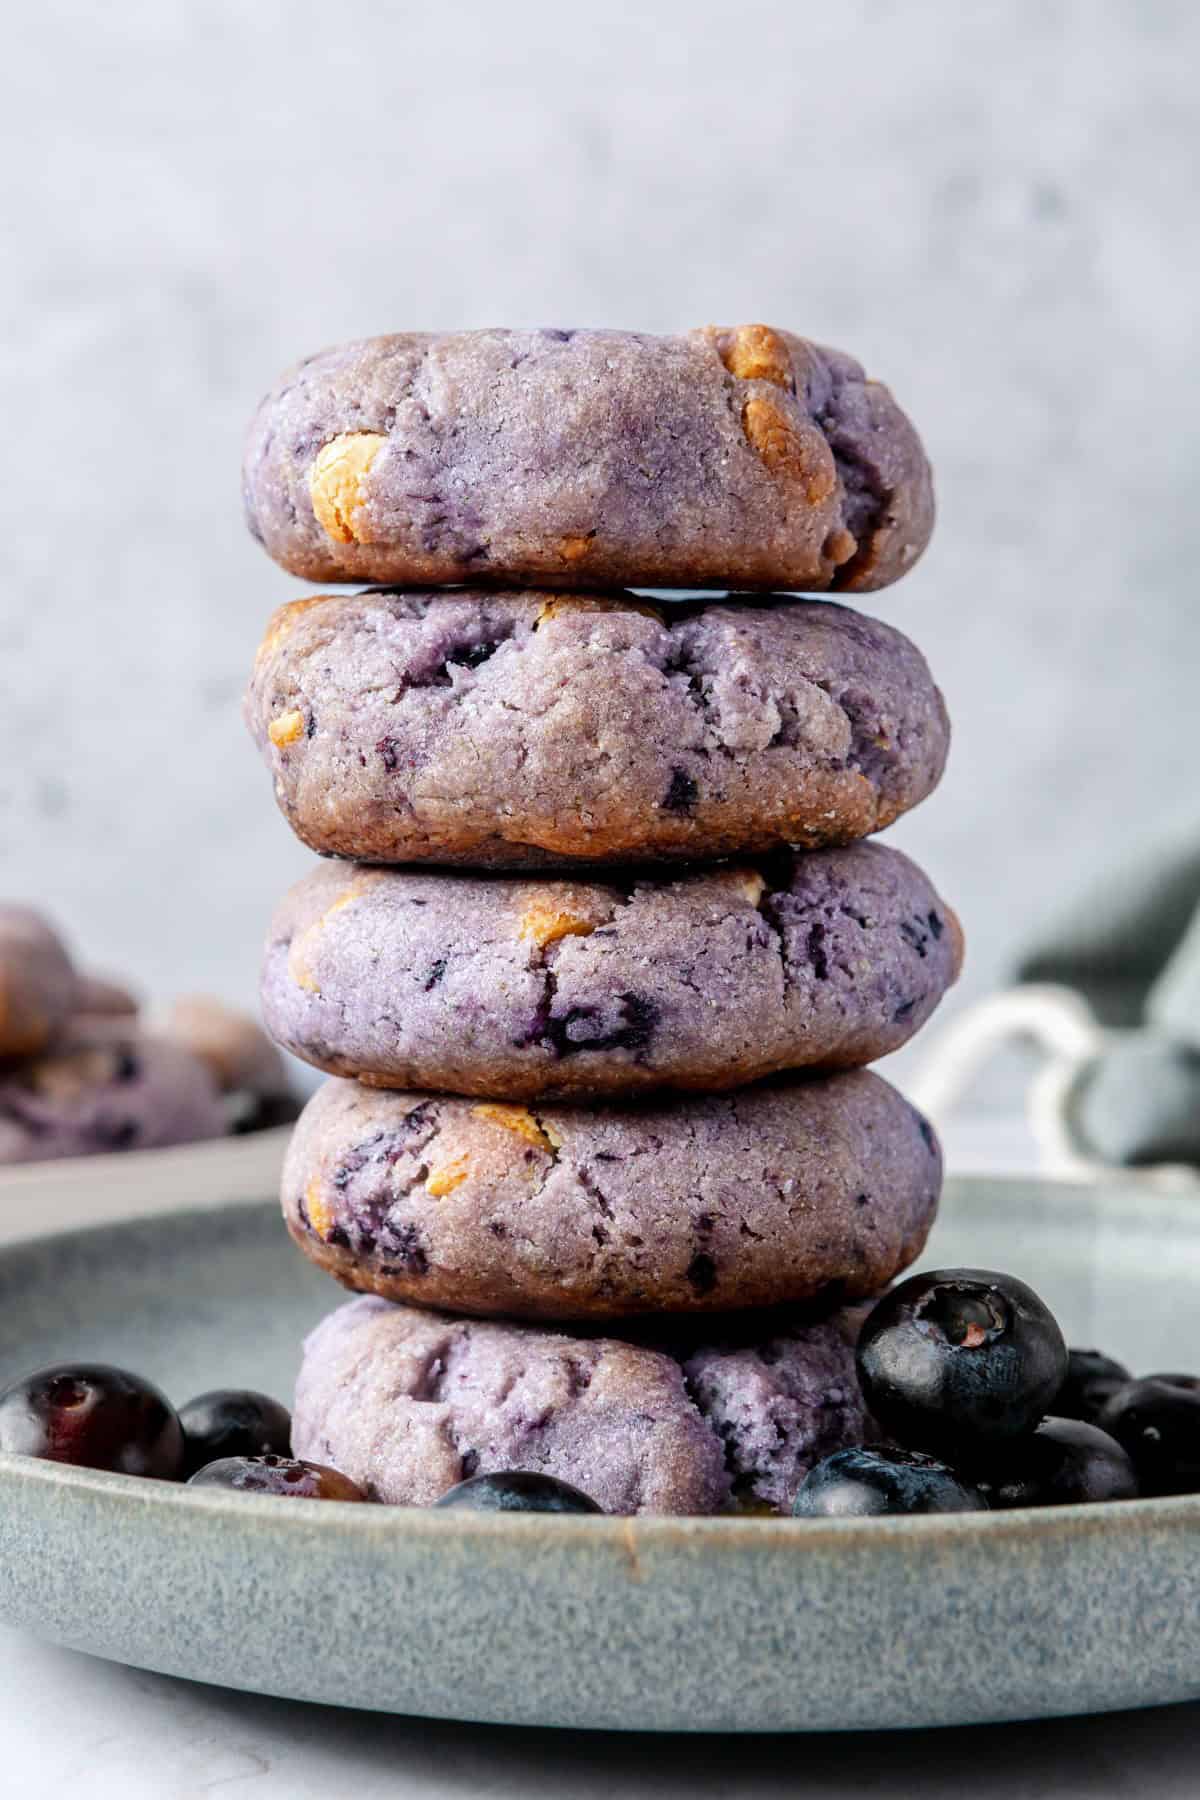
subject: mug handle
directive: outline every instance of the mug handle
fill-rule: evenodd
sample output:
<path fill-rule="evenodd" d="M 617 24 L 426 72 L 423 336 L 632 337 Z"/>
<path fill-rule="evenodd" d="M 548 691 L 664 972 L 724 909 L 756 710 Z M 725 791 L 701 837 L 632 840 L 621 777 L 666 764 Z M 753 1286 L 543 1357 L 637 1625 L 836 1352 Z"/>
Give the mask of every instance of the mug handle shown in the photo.
<path fill-rule="evenodd" d="M 1063 985 L 1027 983 L 1003 990 L 972 1005 L 946 1026 L 929 1047 L 924 1060 L 906 1086 L 910 1099 L 937 1124 L 951 1113 L 982 1070 L 998 1051 L 1016 1042 L 1030 1043 L 1043 1052 L 1044 1061 L 1028 1083 L 1025 1112 L 1037 1151 L 1040 1172 L 1050 1177 L 1080 1180 L 1117 1173 L 1117 1165 L 1102 1161 L 1088 1150 L 1077 1127 L 1078 1103 L 1086 1080 L 1102 1050 L 1119 1034 L 1103 1027 L 1080 994 Z M 1121 1179 L 1161 1190 L 1175 1191 L 1200 1189 L 1200 1171 L 1190 1165 L 1164 1163 L 1144 1168 L 1120 1168 Z"/>

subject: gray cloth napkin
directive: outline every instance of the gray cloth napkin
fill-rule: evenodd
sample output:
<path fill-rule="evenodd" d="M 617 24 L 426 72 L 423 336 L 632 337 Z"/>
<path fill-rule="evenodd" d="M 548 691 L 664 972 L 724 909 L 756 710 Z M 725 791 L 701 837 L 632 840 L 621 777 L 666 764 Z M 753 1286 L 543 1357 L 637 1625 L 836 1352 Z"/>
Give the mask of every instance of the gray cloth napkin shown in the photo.
<path fill-rule="evenodd" d="M 1022 955 L 1016 970 L 1018 980 L 1062 983 L 1081 993 L 1101 1023 L 1114 1031 L 1077 1088 L 1070 1123 L 1087 1154 L 1128 1166 L 1172 1161 L 1200 1165 L 1200 851 L 1190 846 L 1123 866 L 1075 900 Z"/>

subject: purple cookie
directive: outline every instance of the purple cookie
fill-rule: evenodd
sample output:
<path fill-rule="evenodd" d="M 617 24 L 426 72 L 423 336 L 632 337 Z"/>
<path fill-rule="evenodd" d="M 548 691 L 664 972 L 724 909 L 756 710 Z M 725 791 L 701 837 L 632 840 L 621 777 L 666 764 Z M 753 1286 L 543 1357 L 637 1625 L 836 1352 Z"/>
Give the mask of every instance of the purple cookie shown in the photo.
<path fill-rule="evenodd" d="M 943 771 L 950 736 L 944 702 L 918 649 L 892 627 L 833 603 L 783 599 L 655 606 L 628 595 L 589 597 L 477 590 L 312 596 L 277 611 L 258 653 L 246 705 L 247 724 L 272 772 L 278 802 L 297 834 L 316 851 L 377 863 L 418 861 L 513 869 L 716 857 L 849 842 L 882 829 L 933 791 Z"/>
<path fill-rule="evenodd" d="M 81 1001 L 81 983 L 67 950 L 56 933 L 34 909 L 16 905 L 4 905 L 0 907 L 0 1058 L 32 1055 L 42 1051 L 57 1034 Z"/>
<path fill-rule="evenodd" d="M 895 1089 L 869 1071 L 653 1104 L 524 1106 L 370 1089 L 354 1082 L 328 1081 L 304 1108 L 285 1161 L 281 1201 L 290 1233 L 306 1255 L 352 1289 L 471 1315 L 539 1319 L 599 1320 L 852 1300 L 878 1292 L 920 1252 L 932 1221 L 941 1184 L 941 1156 L 933 1131 Z"/>
<path fill-rule="evenodd" d="M 226 1113 L 214 1080 L 204 1064 L 177 1045 L 141 1032 L 131 1020 L 96 1017 L 77 1017 L 52 1049 L 35 1059 L 6 1066 L 0 1076 L 0 1164 L 173 1145 L 222 1136 L 227 1128 Z"/>
<path fill-rule="evenodd" d="M 962 936 L 955 918 L 914 863 L 888 846 L 867 843 L 807 854 L 782 853 L 758 867 L 728 865 L 671 879 L 631 878 L 621 885 L 527 877 L 453 875 L 321 864 L 292 889 L 275 914 L 265 957 L 261 998 L 267 1027 L 279 1043 L 318 1067 L 382 1086 L 424 1088 L 505 1099 L 617 1095 L 659 1087 L 720 1091 L 792 1067 L 855 1067 L 896 1050 L 924 1024 L 960 969 Z"/>
<path fill-rule="evenodd" d="M 864 1414 L 855 1376 L 851 1321 L 841 1314 L 816 1324 L 770 1325 L 757 1342 L 713 1342 L 671 1350 L 601 1337 L 569 1336 L 543 1329 L 460 1319 L 362 1297 L 331 1313 L 308 1337 L 296 1389 L 292 1437 L 296 1455 L 335 1466 L 363 1486 L 371 1498 L 392 1504 L 427 1505 L 470 1474 L 518 1469 L 547 1473 L 583 1489 L 608 1513 L 708 1514 L 736 1507 L 787 1509 L 809 1466 L 846 1445 L 863 1441 Z"/>
<path fill-rule="evenodd" d="M 194 995 L 176 998 L 163 1022 L 162 1033 L 207 1066 L 225 1100 L 231 1128 L 240 1134 L 293 1122 L 301 1107 L 292 1093 L 284 1061 L 256 1020 L 210 996 Z"/>
<path fill-rule="evenodd" d="M 928 542 L 933 522 L 932 476 L 916 433 L 887 391 L 848 356 L 760 324 L 656 338 L 626 331 L 490 330 L 445 334 L 408 333 L 357 342 L 310 357 L 287 373 L 263 402 L 251 426 L 243 465 L 249 530 L 287 570 L 312 581 L 368 580 L 435 585 L 484 580 L 581 588 L 741 586 L 806 590 L 880 588 L 907 572 Z"/>

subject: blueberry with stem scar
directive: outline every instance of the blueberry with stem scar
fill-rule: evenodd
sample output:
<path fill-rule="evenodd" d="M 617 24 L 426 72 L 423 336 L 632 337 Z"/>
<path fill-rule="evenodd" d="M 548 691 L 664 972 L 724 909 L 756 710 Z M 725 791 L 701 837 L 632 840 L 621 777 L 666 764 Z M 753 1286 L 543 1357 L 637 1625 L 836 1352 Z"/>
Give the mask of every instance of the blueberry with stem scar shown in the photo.
<path fill-rule="evenodd" d="M 368 1498 L 361 1488 L 347 1476 L 325 1464 L 273 1455 L 228 1457 L 211 1463 L 190 1476 L 188 1487 L 219 1487 L 245 1493 L 255 1493 L 287 1498 L 363 1502 Z"/>
<path fill-rule="evenodd" d="M 159 1390 L 139 1376 L 108 1364 L 54 1364 L 8 1386 L 0 1395 L 0 1450 L 90 1468 L 167 1480 L 179 1479 L 183 1462 L 183 1435 L 177 1414 Z"/>
<path fill-rule="evenodd" d="M 950 1269 L 912 1276 L 882 1298 L 868 1317 L 860 1337 L 857 1354 L 859 1377 L 867 1407 L 887 1435 L 906 1446 L 959 1460 L 973 1449 L 1028 1433 L 1048 1411 L 1065 1379 L 1068 1351 L 1056 1321 L 1039 1297 L 1016 1277 L 977 1269 Z"/>

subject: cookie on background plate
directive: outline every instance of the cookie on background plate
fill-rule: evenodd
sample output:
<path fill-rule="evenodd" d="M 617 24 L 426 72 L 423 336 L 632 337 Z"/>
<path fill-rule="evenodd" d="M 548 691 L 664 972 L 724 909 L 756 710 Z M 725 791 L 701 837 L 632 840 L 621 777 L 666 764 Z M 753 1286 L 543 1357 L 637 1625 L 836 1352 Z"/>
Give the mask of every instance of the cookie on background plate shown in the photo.
<path fill-rule="evenodd" d="M 959 972 L 963 945 L 957 920 L 916 865 L 887 845 L 864 843 L 807 854 L 781 853 L 758 866 L 729 865 L 665 879 L 629 876 L 623 883 L 498 875 L 474 876 L 322 863 L 284 897 L 270 930 L 262 978 L 263 1018 L 277 1042 L 315 1066 L 383 1086 L 424 1088 L 504 1099 L 617 1095 L 656 1088 L 720 1090 L 789 1068 L 859 1066 L 897 1049 L 922 1027 Z"/>
<path fill-rule="evenodd" d="M 222 1094 L 226 1096 L 229 1128 L 239 1134 L 291 1123 L 301 1110 L 292 1090 L 283 1059 L 256 1019 L 209 995 L 180 996 L 172 1003 L 162 1024 L 162 1033 L 207 1065 Z"/>
<path fill-rule="evenodd" d="M 0 904 L 0 1058 L 34 1055 L 43 1050 L 61 1030 L 81 1001 L 81 982 L 65 945 L 47 921 L 32 908 L 19 905 Z"/>
<path fill-rule="evenodd" d="M 940 1149 L 931 1127 L 888 1083 L 866 1070 L 654 1104 L 533 1107 L 373 1089 L 331 1079 L 303 1111 L 284 1162 L 282 1204 L 289 1231 L 303 1253 L 349 1288 L 466 1314 L 548 1320 L 601 1320 L 852 1300 L 877 1293 L 921 1251 L 934 1216 L 942 1177 Z"/>
<path fill-rule="evenodd" d="M 355 342 L 309 357 L 285 374 L 252 420 L 244 459 L 243 488 L 248 528 L 274 559 L 292 573 L 313 581 L 367 580 L 434 585 L 482 580 L 564 586 L 745 587 L 812 590 L 884 588 L 912 567 L 932 533 L 931 473 L 917 434 L 888 391 L 848 356 L 760 324 L 658 337 L 626 331 L 496 329 L 446 334 L 406 333 Z"/>
<path fill-rule="evenodd" d="M 0 1165 L 174 1145 L 223 1136 L 228 1128 L 225 1106 L 209 1069 L 183 1047 L 145 1032 L 128 1018 L 79 1015 L 42 1055 L 0 1068 Z"/>
<path fill-rule="evenodd" d="M 461 1319 L 362 1297 L 329 1314 L 307 1339 L 296 1390 L 292 1434 L 294 1454 L 337 1467 L 386 1504 L 429 1505 L 454 1484 L 474 1474 L 515 1469 L 535 1470 L 574 1484 L 610 1513 L 712 1514 L 736 1505 L 787 1510 L 808 1468 L 837 1449 L 863 1440 L 866 1420 L 855 1374 L 852 1320 L 838 1313 L 821 1322 L 772 1323 L 757 1337 L 726 1339 L 708 1322 L 709 1336 L 670 1349 L 608 1338 Z"/>
<path fill-rule="evenodd" d="M 946 763 L 950 731 L 942 697 L 919 650 L 893 627 L 833 603 L 787 599 L 653 605 L 629 595 L 589 597 L 477 590 L 312 596 L 276 611 L 257 657 L 245 708 L 250 729 L 272 773 L 278 803 L 299 837 L 317 851 L 373 862 L 424 862 L 515 869 L 717 857 L 848 842 L 881 830 L 933 791 Z"/>

